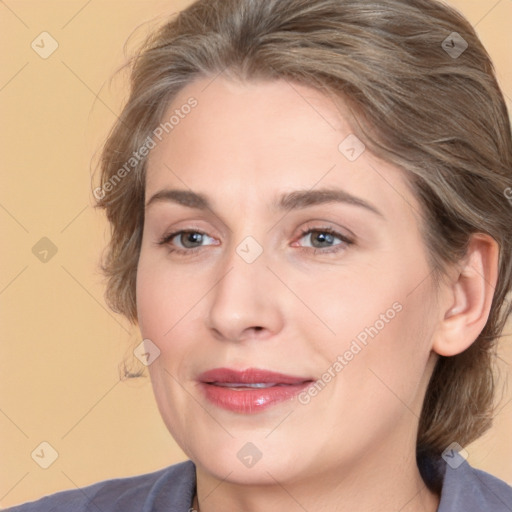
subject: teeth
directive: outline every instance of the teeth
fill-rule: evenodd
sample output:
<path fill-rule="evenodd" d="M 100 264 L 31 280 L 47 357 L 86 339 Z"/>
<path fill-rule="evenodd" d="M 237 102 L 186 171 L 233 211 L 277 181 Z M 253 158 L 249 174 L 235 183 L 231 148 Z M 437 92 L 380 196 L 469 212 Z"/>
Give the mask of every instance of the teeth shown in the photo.
<path fill-rule="evenodd" d="M 213 383 L 216 385 L 221 387 L 240 388 L 267 388 L 272 387 L 277 385 L 277 383 Z"/>

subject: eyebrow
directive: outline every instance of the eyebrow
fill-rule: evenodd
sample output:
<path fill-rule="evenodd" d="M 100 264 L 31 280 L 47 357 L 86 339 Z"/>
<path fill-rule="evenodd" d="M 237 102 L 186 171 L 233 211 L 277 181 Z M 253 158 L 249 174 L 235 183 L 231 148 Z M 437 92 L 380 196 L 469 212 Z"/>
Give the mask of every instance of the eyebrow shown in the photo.
<path fill-rule="evenodd" d="M 325 189 L 305 190 L 298 190 L 284 194 L 270 204 L 273 210 L 280 211 L 286 211 L 297 210 L 317 205 L 332 203 L 345 203 L 363 208 L 383 218 L 384 216 L 374 205 L 339 188 L 323 188 Z M 158 202 L 168 202 L 175 203 L 190 208 L 202 210 L 213 210 L 211 203 L 204 194 L 178 189 L 162 189 L 154 194 L 147 202 L 145 207 L 146 209 L 151 205 Z"/>

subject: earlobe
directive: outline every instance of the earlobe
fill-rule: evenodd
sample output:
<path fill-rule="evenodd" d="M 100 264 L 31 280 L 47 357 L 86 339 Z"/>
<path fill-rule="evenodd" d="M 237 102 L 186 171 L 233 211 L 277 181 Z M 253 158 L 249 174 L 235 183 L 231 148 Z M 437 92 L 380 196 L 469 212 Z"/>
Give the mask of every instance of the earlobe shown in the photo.
<path fill-rule="evenodd" d="M 476 339 L 483 329 L 489 316 L 498 273 L 499 247 L 496 241 L 488 235 L 479 233 L 472 235 L 464 261 L 452 281 L 448 286 L 445 303 L 440 305 L 445 309 L 440 325 L 434 337 L 432 347 L 433 351 L 442 356 L 453 356 L 466 350 Z"/>

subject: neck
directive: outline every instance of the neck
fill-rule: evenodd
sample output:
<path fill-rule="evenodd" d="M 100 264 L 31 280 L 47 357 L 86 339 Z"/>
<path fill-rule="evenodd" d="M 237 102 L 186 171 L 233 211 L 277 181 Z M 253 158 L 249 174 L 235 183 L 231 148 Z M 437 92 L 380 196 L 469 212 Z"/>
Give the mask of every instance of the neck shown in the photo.
<path fill-rule="evenodd" d="M 316 474 L 315 478 L 250 485 L 217 480 L 197 465 L 197 494 L 192 508 L 198 512 L 219 512 L 225 510 L 243 510 L 249 512 L 276 512 L 284 510 L 291 512 L 304 512 L 304 510 L 314 510 L 318 512 L 351 512 L 363 510 L 369 512 L 436 512 L 439 504 L 439 497 L 428 489 L 421 478 L 414 457 L 406 461 L 395 458 L 390 465 L 389 460 L 378 466 L 373 455 L 366 461 L 359 461 L 356 468 L 352 463 L 349 468 L 333 468 L 321 474 Z"/>

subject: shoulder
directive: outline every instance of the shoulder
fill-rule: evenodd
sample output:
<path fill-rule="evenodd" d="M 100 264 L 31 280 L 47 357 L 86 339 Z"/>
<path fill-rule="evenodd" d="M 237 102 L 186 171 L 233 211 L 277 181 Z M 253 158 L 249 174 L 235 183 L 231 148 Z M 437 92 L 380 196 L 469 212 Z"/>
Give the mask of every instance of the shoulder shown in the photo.
<path fill-rule="evenodd" d="M 456 468 L 446 464 L 440 504 L 438 512 L 478 512 L 476 511 L 508 512 L 512 511 L 512 487 L 503 481 L 481 470 L 474 468 L 464 461 Z"/>
<path fill-rule="evenodd" d="M 5 512 L 62 512 L 72 510 L 76 512 L 127 512 L 134 511 L 138 512 L 172 510 L 188 512 L 195 488 L 195 465 L 189 460 L 149 473 L 131 477 L 110 479 L 77 489 L 61 491 L 31 502 L 5 509 Z"/>

